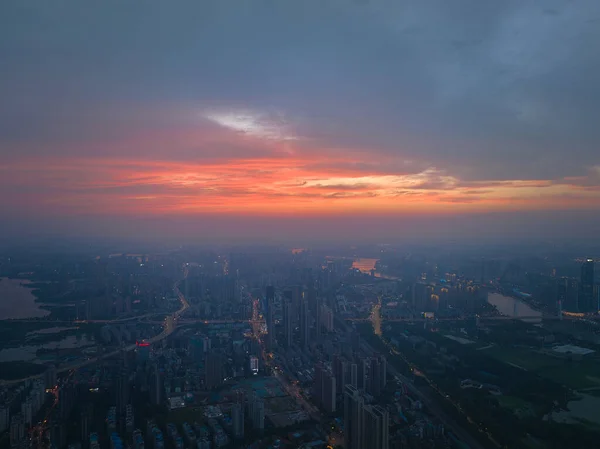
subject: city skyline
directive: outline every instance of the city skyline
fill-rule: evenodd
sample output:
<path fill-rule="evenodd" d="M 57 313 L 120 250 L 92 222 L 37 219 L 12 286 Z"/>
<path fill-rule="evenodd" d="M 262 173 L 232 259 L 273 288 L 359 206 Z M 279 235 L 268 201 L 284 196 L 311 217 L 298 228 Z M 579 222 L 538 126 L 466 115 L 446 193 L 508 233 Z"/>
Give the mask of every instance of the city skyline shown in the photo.
<path fill-rule="evenodd" d="M 592 49 L 600 31 L 593 21 L 600 11 L 597 2 L 547 2 L 540 8 L 508 1 L 490 7 L 471 1 L 431 6 L 375 0 L 368 2 L 268 2 L 234 6 L 219 2 L 196 2 L 167 6 L 158 1 L 137 5 L 104 2 L 100 5 L 1 5 L 2 55 L 7 64 L 0 93 L 4 101 L 0 113 L 0 202 L 4 225 L 12 237 L 30 234 L 131 236 L 173 233 L 195 238 L 285 238 L 322 235 L 326 238 L 359 238 L 369 234 L 429 238 L 444 231 L 457 238 L 523 237 L 537 230 L 542 238 L 593 235 L 600 222 L 600 163 L 597 150 L 600 135 L 593 119 L 599 113 L 595 98 L 600 64 Z"/>

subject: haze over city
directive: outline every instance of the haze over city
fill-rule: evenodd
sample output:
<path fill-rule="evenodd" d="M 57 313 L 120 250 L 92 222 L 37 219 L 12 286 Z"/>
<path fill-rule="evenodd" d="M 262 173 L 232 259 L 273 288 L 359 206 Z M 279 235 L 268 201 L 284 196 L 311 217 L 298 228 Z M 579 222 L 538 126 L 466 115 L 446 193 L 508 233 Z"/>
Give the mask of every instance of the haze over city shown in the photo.
<path fill-rule="evenodd" d="M 3 0 L 0 11 L 0 449 L 591 449 L 600 441 L 600 73 L 600 0 L 140 0 Z"/>
<path fill-rule="evenodd" d="M 600 229 L 599 88 L 600 65 L 595 43 L 600 41 L 599 3 L 594 0 L 529 2 L 422 1 L 311 1 L 259 1 L 113 2 L 4 2 L 0 7 L 0 52 L 3 61 L 0 116 L 0 205 L 5 238 L 49 236 L 132 238 L 178 237 L 201 241 L 360 239 L 383 240 L 427 239 L 442 235 L 461 239 L 586 238 Z"/>

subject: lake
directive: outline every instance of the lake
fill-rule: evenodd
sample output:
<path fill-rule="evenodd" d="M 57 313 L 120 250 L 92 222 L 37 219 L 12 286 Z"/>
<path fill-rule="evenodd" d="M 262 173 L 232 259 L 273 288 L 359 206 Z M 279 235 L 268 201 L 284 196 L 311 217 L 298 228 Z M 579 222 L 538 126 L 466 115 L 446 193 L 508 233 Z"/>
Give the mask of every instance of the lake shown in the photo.
<path fill-rule="evenodd" d="M 542 312 L 537 311 L 532 308 L 526 303 L 518 299 L 506 296 L 499 293 L 488 293 L 488 303 L 494 305 L 500 313 L 504 315 L 518 318 L 525 317 L 537 317 L 542 318 Z"/>
<path fill-rule="evenodd" d="M 36 297 L 32 293 L 32 288 L 27 286 L 31 281 L 19 279 L 0 278 L 0 320 L 5 319 L 12 319 L 35 318 L 47 316 L 50 312 L 40 308 L 40 304 L 35 302 Z"/>

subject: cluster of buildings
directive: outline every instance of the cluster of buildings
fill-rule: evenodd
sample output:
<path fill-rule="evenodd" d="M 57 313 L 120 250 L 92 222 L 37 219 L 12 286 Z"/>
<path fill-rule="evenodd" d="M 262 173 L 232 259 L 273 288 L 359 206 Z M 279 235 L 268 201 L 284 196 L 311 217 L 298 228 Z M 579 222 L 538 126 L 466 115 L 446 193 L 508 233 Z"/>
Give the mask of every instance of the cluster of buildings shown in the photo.
<path fill-rule="evenodd" d="M 344 388 L 348 385 L 365 392 L 375 398 L 379 397 L 387 385 L 387 362 L 384 356 L 374 357 L 365 357 L 357 354 L 350 358 L 335 354 L 330 364 L 320 362 L 315 366 L 314 375 L 313 397 L 316 403 L 322 406 L 327 412 L 332 413 L 340 408 L 336 405 L 341 402 L 341 396 Z"/>
<path fill-rule="evenodd" d="M 556 281 L 556 301 L 559 312 L 580 313 L 598 313 L 600 310 L 600 285 L 595 283 L 595 268 L 593 259 L 586 259 L 581 266 L 581 274 L 579 279 L 573 278 L 561 278 Z"/>
<path fill-rule="evenodd" d="M 344 423 L 346 448 L 351 449 L 368 449 L 372 448 L 389 449 L 389 412 L 384 408 L 378 405 L 370 404 L 362 391 L 351 385 L 346 385 L 344 388 L 343 398 L 344 404 Z"/>
<path fill-rule="evenodd" d="M 47 398 L 46 387 L 43 379 L 37 379 L 35 380 L 30 380 L 12 389 L 5 389 L 0 392 L 1 401 L 0 410 L 0 433 L 9 431 L 11 448 L 23 447 L 29 437 L 29 431 L 31 427 L 35 425 L 39 417 L 40 411 L 45 403 Z"/>

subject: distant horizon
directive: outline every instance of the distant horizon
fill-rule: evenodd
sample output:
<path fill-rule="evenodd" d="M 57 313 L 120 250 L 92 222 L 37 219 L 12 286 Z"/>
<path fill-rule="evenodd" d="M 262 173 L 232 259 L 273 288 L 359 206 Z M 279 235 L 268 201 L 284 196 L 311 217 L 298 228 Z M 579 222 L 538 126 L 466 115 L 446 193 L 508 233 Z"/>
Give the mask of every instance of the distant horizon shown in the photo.
<path fill-rule="evenodd" d="M 105 217 L 71 217 L 68 223 L 58 220 L 3 222 L 3 232 L 0 236 L 0 248 L 34 246 L 41 243 L 88 244 L 127 246 L 135 247 L 142 246 L 194 245 L 205 246 L 263 246 L 312 247 L 348 245 L 384 245 L 427 246 L 431 245 L 472 247 L 479 246 L 534 246 L 539 245 L 587 249 L 592 252 L 600 246 L 596 239 L 600 223 L 593 213 L 577 211 L 570 214 L 558 215 L 554 212 L 521 214 L 511 218 L 512 227 L 505 229 L 504 213 L 472 214 L 465 216 L 432 215 L 416 217 L 380 217 L 376 216 L 311 218 L 303 217 L 226 217 L 218 216 L 193 218 L 167 217 L 160 219 L 144 217 L 130 218 L 125 224 L 117 218 Z"/>

